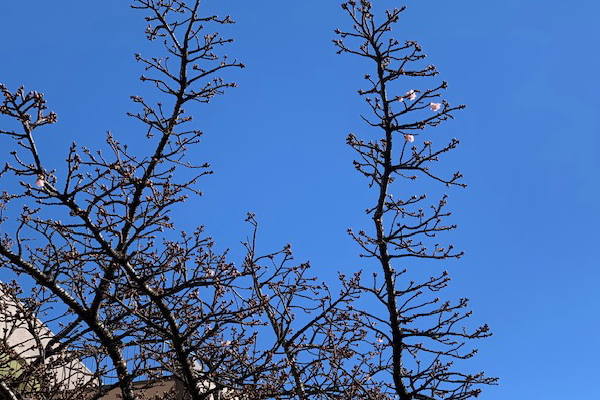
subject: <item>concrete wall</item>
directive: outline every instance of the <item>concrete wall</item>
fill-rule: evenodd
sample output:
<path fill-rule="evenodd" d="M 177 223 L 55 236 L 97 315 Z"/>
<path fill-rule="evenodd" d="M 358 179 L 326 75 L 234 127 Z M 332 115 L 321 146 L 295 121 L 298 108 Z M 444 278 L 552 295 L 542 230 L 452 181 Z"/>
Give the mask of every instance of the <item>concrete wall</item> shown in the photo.
<path fill-rule="evenodd" d="M 13 355 L 17 355 L 22 362 L 29 363 L 43 354 L 44 348 L 49 342 L 53 336 L 52 332 L 40 321 L 36 317 L 32 318 L 26 319 L 18 304 L 12 299 L 4 294 L 0 288 L 0 340 L 12 351 Z M 72 389 L 82 381 L 87 382 L 90 378 L 90 372 L 79 360 L 73 360 L 62 365 L 52 368 L 52 373 L 55 378 L 55 383 L 60 385 L 64 389 Z M 47 364 L 51 363 L 57 359 L 47 358 Z"/>

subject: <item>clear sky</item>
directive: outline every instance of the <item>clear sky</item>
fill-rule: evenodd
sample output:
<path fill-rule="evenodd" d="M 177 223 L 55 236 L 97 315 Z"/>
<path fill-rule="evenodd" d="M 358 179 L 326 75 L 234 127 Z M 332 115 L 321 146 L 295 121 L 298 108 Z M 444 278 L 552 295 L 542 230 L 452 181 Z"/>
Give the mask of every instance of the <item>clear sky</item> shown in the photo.
<path fill-rule="evenodd" d="M 489 323 L 495 336 L 480 344 L 480 353 L 471 365 L 501 378 L 501 386 L 485 390 L 482 400 L 593 398 L 598 376 L 600 314 L 598 252 L 600 148 L 598 106 L 600 60 L 598 22 L 600 3 L 596 0 L 415 1 L 385 0 L 385 5 L 409 5 L 396 31 L 397 38 L 419 40 L 449 85 L 448 99 L 470 106 L 445 128 L 463 143 L 446 164 L 462 171 L 470 188 L 450 191 L 450 204 L 460 229 L 452 233 L 452 241 L 467 252 L 463 260 L 442 263 L 455 279 L 446 295 L 471 297 L 475 321 Z M 246 69 L 232 74 L 240 86 L 209 105 L 195 108 L 196 124 L 206 132 L 205 141 L 193 155 L 212 164 L 216 174 L 203 181 L 204 195 L 176 213 L 182 229 L 203 223 L 221 248 L 231 248 L 235 257 L 248 230 L 243 221 L 246 211 L 255 211 L 261 223 L 260 245 L 266 251 L 290 242 L 299 261 L 310 260 L 320 278 L 332 279 L 336 272 L 371 268 L 357 258 L 358 249 L 345 233 L 347 227 L 363 227 L 362 212 L 374 197 L 350 164 L 354 154 L 344 145 L 346 133 L 364 129 L 358 114 L 366 109 L 355 94 L 367 69 L 348 56 L 337 56 L 331 42 L 334 27 L 349 26 L 336 0 L 274 1 L 208 1 L 207 8 L 232 15 L 239 23 L 226 29 L 237 41 L 227 52 L 248 64 Z M 144 40 L 142 17 L 122 0 L 84 1 L 4 1 L 0 13 L 0 82 L 43 92 L 60 120 L 38 140 L 45 158 L 59 168 L 71 140 L 91 147 L 102 142 L 107 129 L 126 142 L 139 143 L 139 126 L 123 116 L 132 107 L 127 96 L 142 93 L 133 52 L 151 53 Z M 437 268 L 429 264 L 418 268 Z"/>

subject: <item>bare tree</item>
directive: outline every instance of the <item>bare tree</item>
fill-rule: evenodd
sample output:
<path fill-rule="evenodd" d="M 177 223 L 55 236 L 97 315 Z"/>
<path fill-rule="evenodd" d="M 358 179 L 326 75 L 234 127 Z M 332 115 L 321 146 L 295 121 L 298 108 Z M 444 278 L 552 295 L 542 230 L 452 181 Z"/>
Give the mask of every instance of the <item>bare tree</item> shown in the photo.
<path fill-rule="evenodd" d="M 386 387 L 402 400 L 417 399 L 466 399 L 479 395 L 481 384 L 493 384 L 497 379 L 485 377 L 483 373 L 466 373 L 454 362 L 472 357 L 477 350 L 465 348 L 467 340 L 490 336 L 487 324 L 473 330 L 465 329 L 463 322 L 472 313 L 464 310 L 469 302 L 464 298 L 454 303 L 433 296 L 449 283 L 447 272 L 421 281 L 411 281 L 404 266 L 410 260 L 428 259 L 441 260 L 461 257 L 464 253 L 438 242 L 438 235 L 457 227 L 444 221 L 452 214 L 446 210 L 447 196 L 427 207 L 425 194 L 414 195 L 409 185 L 402 185 L 400 190 L 394 183 L 409 183 L 423 176 L 448 186 L 466 187 L 459 171 L 447 177 L 434 166 L 444 154 L 456 148 L 460 141 L 454 139 L 439 147 L 434 146 L 431 129 L 452 118 L 455 111 L 463 109 L 463 105 L 453 106 L 441 98 L 447 82 L 422 87 L 427 79 L 439 74 L 434 66 L 423 64 L 424 55 L 418 43 L 413 41 L 400 42 L 389 34 L 405 8 L 386 10 L 381 18 L 376 18 L 372 1 L 349 1 L 342 2 L 342 7 L 352 22 L 352 30 L 335 30 L 339 38 L 334 41 L 339 53 L 346 53 L 367 59 L 372 65 L 372 71 L 365 75 L 366 87 L 358 91 L 368 105 L 370 116 L 361 116 L 369 130 L 364 139 L 354 134 L 348 134 L 347 143 L 359 154 L 354 166 L 367 180 L 375 192 L 374 202 L 366 211 L 372 220 L 371 230 L 348 231 L 362 250 L 361 256 L 377 260 L 382 277 L 374 272 L 373 281 L 361 288 L 384 306 L 385 314 L 362 310 L 377 336 L 382 355 L 378 363 L 370 366 L 371 374 L 388 376 Z"/>
<path fill-rule="evenodd" d="M 80 149 L 74 144 L 69 148 L 66 170 L 61 177 L 44 165 L 42 151 L 36 147 L 35 134 L 40 128 L 56 122 L 56 114 L 47 112 L 43 95 L 37 92 L 12 91 L 0 86 L 4 99 L 0 111 L 17 122 L 17 129 L 0 131 L 16 140 L 18 150 L 12 152 L 13 160 L 5 165 L 2 175 L 33 178 L 34 182 L 21 182 L 21 192 L 3 195 L 4 205 L 22 199 L 34 199 L 36 207 L 23 206 L 14 236 L 5 234 L 0 245 L 0 254 L 6 267 L 29 276 L 68 309 L 62 322 L 65 327 L 56 337 L 73 341 L 88 333 L 107 356 L 107 376 L 113 373 L 125 399 L 133 399 L 132 382 L 140 376 L 154 376 L 163 364 L 190 388 L 196 388 L 200 380 L 192 356 L 204 332 L 211 339 L 232 322 L 243 324 L 245 310 L 229 306 L 233 302 L 221 299 L 231 291 L 231 282 L 237 277 L 233 267 L 211 251 L 212 241 L 201 236 L 201 229 L 178 240 L 168 240 L 159 233 L 172 227 L 169 215 L 171 207 L 195 192 L 198 179 L 210 172 L 207 165 L 193 165 L 184 159 L 188 147 L 197 143 L 202 132 L 184 127 L 193 119 L 182 108 L 193 102 L 205 103 L 234 84 L 215 75 L 224 69 L 244 67 L 241 63 L 216 55 L 216 49 L 232 41 L 204 30 L 206 25 L 233 23 L 229 17 L 199 16 L 199 0 L 189 5 L 179 1 L 133 1 L 133 8 L 144 11 L 149 24 L 146 33 L 149 40 L 161 39 L 167 57 L 136 57 L 148 73 L 140 78 L 152 84 L 170 100 L 152 106 L 139 96 L 131 97 L 142 110 L 128 114 L 143 124 L 146 137 L 154 143 L 154 150 L 149 156 L 138 156 L 109 134 L 106 140 L 108 152 Z M 178 178 L 175 171 L 178 167 L 193 171 L 195 176 Z M 192 398 L 201 398 L 198 390 L 192 390 Z M 130 350 L 137 355 L 134 359 L 126 359 Z M 193 313 L 197 316 L 192 322 L 184 319 Z M 209 288 L 201 299 L 196 292 Z"/>
<path fill-rule="evenodd" d="M 6 223 L 8 208 L 22 206 L 13 235 L 4 234 L 0 246 L 2 267 L 34 279 L 45 302 L 61 303 L 64 313 L 53 320 L 63 328 L 47 343 L 39 343 L 40 351 L 32 366 L 64 349 L 85 348 L 94 360 L 94 374 L 104 383 L 95 385 L 89 396 L 99 398 L 118 386 L 125 400 L 134 400 L 139 379 L 155 381 L 167 375 L 182 383 L 191 399 L 204 399 L 227 395 L 250 398 L 310 398 L 337 396 L 349 391 L 357 378 L 350 379 L 343 360 L 348 358 L 349 348 L 363 337 L 346 317 L 346 305 L 357 296 L 356 280 L 344 281 L 338 298 L 306 275 L 308 265 L 292 266 L 289 248 L 263 257 L 255 254 L 254 239 L 247 244 L 248 256 L 241 270 L 213 249 L 213 242 L 198 228 L 195 232 L 175 237 L 169 211 L 192 194 L 198 194 L 197 181 L 210 172 L 207 164 L 195 165 L 186 160 L 187 148 L 198 143 L 202 132 L 188 127 L 193 117 L 183 109 L 194 102 L 206 103 L 226 89 L 236 85 L 216 75 L 227 69 L 244 67 L 242 63 L 217 54 L 217 49 L 232 41 L 205 29 L 211 25 L 232 24 L 231 17 L 199 16 L 199 2 L 135 0 L 132 7 L 146 13 L 148 40 L 160 42 L 166 55 L 153 57 L 135 55 L 146 71 L 141 78 L 165 96 L 164 102 L 153 104 L 138 96 L 131 97 L 141 110 L 128 114 L 142 123 L 144 136 L 155 145 L 151 155 L 138 155 L 110 134 L 106 138 L 106 150 L 93 151 L 73 144 L 68 151 L 67 164 L 62 175 L 47 166 L 35 140 L 38 129 L 56 122 L 57 116 L 47 110 L 43 94 L 0 86 L 4 98 L 0 112 L 16 121 L 15 128 L 0 131 L 18 144 L 2 173 L 3 180 L 29 178 L 19 182 L 20 190 L 2 195 L 2 220 Z M 261 261 L 281 256 L 281 264 L 260 265 Z M 294 313 L 301 310 L 305 320 L 295 320 Z M 38 392 L 38 398 L 51 398 L 52 394 Z"/>
<path fill-rule="evenodd" d="M 365 94 L 377 120 L 368 122 L 384 134 L 381 140 L 364 142 L 351 134 L 347 142 L 362 155 L 356 166 L 379 191 L 376 204 L 368 212 L 373 215 L 375 234 L 352 234 L 368 256 L 378 259 L 385 275 L 382 283 L 375 279 L 372 286 L 365 285 L 360 273 L 340 277 L 337 292 L 312 277 L 309 263 L 294 263 L 289 245 L 269 254 L 257 254 L 258 221 L 249 213 L 250 237 L 244 242 L 246 257 L 236 266 L 226 252 L 218 252 L 203 228 L 177 234 L 169 213 L 191 196 L 199 195 L 198 183 L 211 172 L 207 163 L 193 164 L 187 156 L 190 146 L 198 145 L 202 132 L 192 125 L 192 114 L 185 109 L 199 103 L 207 103 L 236 84 L 226 79 L 227 71 L 245 67 L 238 61 L 221 54 L 220 49 L 232 41 L 210 29 L 234 22 L 230 17 L 202 16 L 199 0 L 133 0 L 132 7 L 145 14 L 147 39 L 160 44 L 159 56 L 134 55 L 145 71 L 140 79 L 156 89 L 162 100 L 157 103 L 132 95 L 137 111 L 127 113 L 141 124 L 140 134 L 153 146 L 149 154 L 137 154 L 135 149 L 108 133 L 104 148 L 94 151 L 72 143 L 63 166 L 47 165 L 35 139 L 40 130 L 56 122 L 57 115 L 48 111 L 43 94 L 0 86 L 3 97 L 0 113 L 14 121 L 0 132 L 16 144 L 0 175 L 8 188 L 0 197 L 0 223 L 10 227 L 0 236 L 0 262 L 2 267 L 34 281 L 36 290 L 28 297 L 11 284 L 2 288 L 15 312 L 4 311 L 7 332 L 26 323 L 35 352 L 10 346 L 4 336 L 0 369 L 20 362 L 28 374 L 0 374 L 0 396 L 11 399 L 100 398 L 117 389 L 125 400 L 145 397 L 144 390 L 167 379 L 178 384 L 190 399 L 392 399 L 397 394 L 402 399 L 464 399 L 478 394 L 477 384 L 493 383 L 493 379 L 453 371 L 448 358 L 469 358 L 472 352 L 462 352 L 462 339 L 487 337 L 487 326 L 471 332 L 458 329 L 466 301 L 455 304 L 420 299 L 423 291 L 437 291 L 447 285 L 447 275 L 401 287 L 402 273 L 393 271 L 393 261 L 402 257 L 442 259 L 461 255 L 436 245 L 431 252 L 419 237 L 429 237 L 454 227 L 443 225 L 445 198 L 428 213 L 413 210 L 425 197 L 413 197 L 403 202 L 392 199 L 388 189 L 395 176 L 407 177 L 408 170 L 423 173 L 450 185 L 461 185 L 459 173 L 447 180 L 429 172 L 427 165 L 456 146 L 457 140 L 435 152 L 428 141 L 419 147 L 406 148 L 415 136 L 408 131 L 438 125 L 459 108 L 431 102 L 446 85 L 430 90 L 411 90 L 404 99 L 387 97 L 387 86 L 401 76 L 434 76 L 433 67 L 411 71 L 404 66 L 422 58 L 416 43 L 381 42 L 401 11 L 390 11 L 384 24 L 376 27 L 368 2 L 343 4 L 355 25 L 353 32 L 338 31 L 341 36 L 364 41 L 357 51 L 336 40 L 340 50 L 373 59 L 378 70 Z M 360 308 L 358 301 L 365 292 L 376 297 L 389 310 L 385 316 Z M 435 113 L 416 122 L 399 123 L 410 112 L 422 112 L 430 107 Z M 81 361 L 80 373 L 57 380 L 56 370 L 71 371 Z M 162 398 L 179 398 L 173 386 L 161 393 Z M 393 137 L 401 137 L 400 154 L 392 152 Z M 60 329 L 50 336 L 46 323 Z M 393 215 L 385 226 L 384 215 Z"/>

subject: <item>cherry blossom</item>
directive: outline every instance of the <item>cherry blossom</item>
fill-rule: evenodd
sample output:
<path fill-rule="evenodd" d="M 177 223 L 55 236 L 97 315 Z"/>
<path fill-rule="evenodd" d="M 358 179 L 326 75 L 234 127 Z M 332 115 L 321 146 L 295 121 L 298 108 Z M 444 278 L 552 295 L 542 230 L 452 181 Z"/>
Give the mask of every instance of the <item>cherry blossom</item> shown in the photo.
<path fill-rule="evenodd" d="M 429 104 L 430 107 L 432 111 L 438 111 L 441 107 L 441 103 L 433 103 L 433 102 Z"/>
<path fill-rule="evenodd" d="M 44 187 L 45 183 L 44 177 L 42 175 L 38 175 L 36 182 L 35 180 L 35 185 L 40 188 Z"/>
<path fill-rule="evenodd" d="M 415 141 L 414 135 L 410 134 L 404 134 L 404 137 L 406 141 L 411 143 Z"/>
<path fill-rule="evenodd" d="M 412 101 L 416 99 L 417 96 L 414 90 L 412 90 L 412 89 L 408 91 L 405 96 L 410 100 Z"/>

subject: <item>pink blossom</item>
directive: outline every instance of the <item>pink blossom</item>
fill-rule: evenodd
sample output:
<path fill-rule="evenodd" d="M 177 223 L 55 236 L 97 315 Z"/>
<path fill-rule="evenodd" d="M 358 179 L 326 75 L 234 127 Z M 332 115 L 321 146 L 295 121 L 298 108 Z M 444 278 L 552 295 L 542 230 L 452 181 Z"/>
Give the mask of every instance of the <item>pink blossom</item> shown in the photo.
<path fill-rule="evenodd" d="M 416 99 L 417 96 L 414 90 L 413 91 L 412 89 L 408 91 L 405 96 L 409 98 L 408 99 L 412 101 Z"/>
<path fill-rule="evenodd" d="M 45 183 L 44 177 L 40 175 L 39 175 L 36 181 L 35 180 L 35 185 L 40 188 L 44 187 Z"/>
<path fill-rule="evenodd" d="M 414 140 L 414 135 L 410 134 L 404 134 L 404 137 L 406 141 L 411 143 L 414 142 L 415 138 Z"/>
<path fill-rule="evenodd" d="M 430 107 L 432 111 L 438 111 L 441 107 L 441 103 L 433 103 L 433 102 L 429 104 Z"/>

